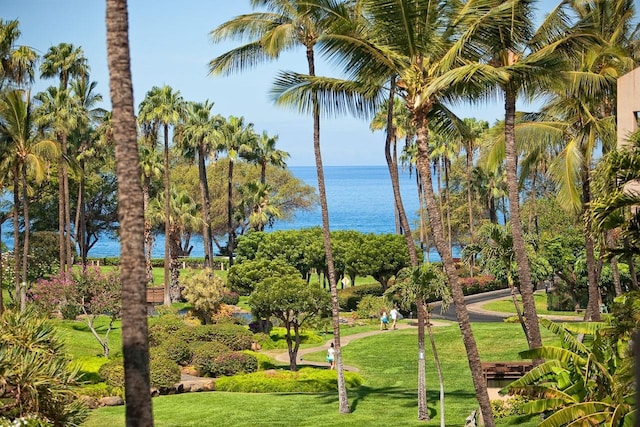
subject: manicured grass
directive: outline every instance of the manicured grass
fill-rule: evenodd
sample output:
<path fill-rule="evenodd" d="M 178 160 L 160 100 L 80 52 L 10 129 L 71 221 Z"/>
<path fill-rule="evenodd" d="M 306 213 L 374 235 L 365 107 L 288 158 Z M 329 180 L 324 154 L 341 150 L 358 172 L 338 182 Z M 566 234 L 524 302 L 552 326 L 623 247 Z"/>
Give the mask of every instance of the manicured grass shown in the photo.
<path fill-rule="evenodd" d="M 354 341 L 343 348 L 344 364 L 358 367 L 365 382 L 363 386 L 349 392 L 350 414 L 341 416 L 338 411 L 337 393 L 301 394 L 252 394 L 219 392 L 197 393 L 158 397 L 153 400 L 155 423 L 159 427 L 212 425 L 222 423 L 229 426 L 346 426 L 392 425 L 415 426 L 439 426 L 438 382 L 429 345 L 426 352 L 427 370 L 428 404 L 432 421 L 426 423 L 417 421 L 417 329 L 391 331 Z M 444 373 L 446 416 L 447 425 L 454 426 L 464 425 L 464 420 L 477 405 L 470 373 L 458 327 L 452 323 L 434 328 L 436 342 Z M 518 352 L 527 348 L 520 325 L 504 323 L 473 324 L 474 332 L 482 361 L 519 360 Z M 91 427 L 124 425 L 124 407 L 95 409 L 85 425 Z M 539 420 L 520 420 L 508 424 L 503 420 L 498 420 L 498 425 L 535 426 Z M 543 330 L 543 340 L 547 341 L 551 335 Z M 324 358 L 324 352 L 311 355 L 315 358 Z"/>
<path fill-rule="evenodd" d="M 537 314 L 554 315 L 558 315 L 575 316 L 575 312 L 571 311 L 570 312 L 564 311 L 552 311 L 547 309 L 547 295 L 542 292 L 535 292 L 534 297 Z M 515 307 L 510 296 L 503 299 L 492 301 L 482 306 L 486 310 L 516 314 Z M 519 302 L 523 301 L 519 295 L 517 297 Z"/>

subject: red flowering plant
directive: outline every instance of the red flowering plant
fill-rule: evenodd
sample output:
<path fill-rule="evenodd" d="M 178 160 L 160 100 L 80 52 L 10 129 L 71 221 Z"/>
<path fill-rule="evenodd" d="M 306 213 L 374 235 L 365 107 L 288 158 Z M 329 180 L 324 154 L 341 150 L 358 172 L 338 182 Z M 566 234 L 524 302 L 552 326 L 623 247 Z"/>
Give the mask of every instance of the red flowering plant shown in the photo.
<path fill-rule="evenodd" d="M 29 298 L 38 309 L 47 315 L 60 314 L 65 318 L 69 319 L 73 319 L 80 309 L 77 303 L 77 287 L 74 281 L 66 276 L 62 273 L 58 273 L 57 275 L 46 278 L 39 279 L 31 288 L 29 292 Z"/>

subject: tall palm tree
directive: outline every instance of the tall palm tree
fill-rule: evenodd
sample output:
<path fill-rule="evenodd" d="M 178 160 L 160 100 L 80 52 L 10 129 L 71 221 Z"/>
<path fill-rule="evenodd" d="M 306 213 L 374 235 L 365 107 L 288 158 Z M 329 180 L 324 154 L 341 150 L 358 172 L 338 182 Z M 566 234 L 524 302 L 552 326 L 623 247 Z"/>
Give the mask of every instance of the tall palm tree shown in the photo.
<path fill-rule="evenodd" d="M 467 197 L 469 221 L 469 227 L 470 241 L 474 243 L 474 226 L 473 203 L 473 189 L 470 184 L 472 180 L 471 176 L 473 164 L 474 153 L 477 147 L 477 141 L 481 136 L 483 132 L 487 130 L 489 126 L 487 121 L 482 120 L 478 120 L 474 118 L 465 118 L 463 121 L 468 131 L 465 136 L 462 137 L 462 145 L 464 146 L 466 155 L 465 159 L 467 188 Z"/>
<path fill-rule="evenodd" d="M 205 256 L 205 265 L 211 269 L 213 265 L 213 246 L 210 214 L 211 204 L 207 178 L 206 161 L 212 154 L 215 142 L 215 132 L 223 122 L 223 118 L 218 115 L 212 115 L 211 111 L 214 104 L 208 100 L 203 103 L 191 103 L 187 105 L 185 121 L 178 126 L 179 143 L 182 148 L 182 152 L 189 158 L 197 160 L 199 175 L 199 183 L 201 198 L 201 211 L 203 231 L 203 240 Z"/>
<path fill-rule="evenodd" d="M 141 175 L 143 198 L 143 206 L 145 214 L 144 234 L 145 256 L 145 262 L 147 274 L 147 283 L 153 283 L 152 264 L 151 256 L 154 238 L 152 232 L 152 225 L 147 213 L 150 203 L 151 197 L 150 193 L 151 189 L 152 180 L 159 179 L 163 176 L 163 165 L 161 155 L 154 148 L 150 147 L 142 141 L 139 145 L 139 160 L 141 171 Z"/>
<path fill-rule="evenodd" d="M 26 306 L 27 276 L 27 259 L 29 251 L 29 234 L 30 224 L 29 213 L 28 176 L 33 177 L 37 183 L 42 181 L 45 177 L 49 161 L 59 154 L 59 147 L 56 142 L 45 139 L 38 139 L 29 93 L 22 90 L 15 89 L 7 92 L 3 92 L 0 101 L 0 137 L 7 148 L 7 156 L 5 160 L 9 162 L 13 177 L 14 209 L 15 285 L 16 297 L 20 296 L 20 306 L 23 311 Z M 22 252 L 20 249 L 18 215 L 21 207 L 24 226 L 24 235 L 22 243 Z"/>
<path fill-rule="evenodd" d="M 239 16 L 221 25 L 210 33 L 214 42 L 231 39 L 249 42 L 213 59 L 210 63 L 210 74 L 215 75 L 241 71 L 267 61 L 277 59 L 281 53 L 296 47 L 304 47 L 308 68 L 308 74 L 315 76 L 315 46 L 329 30 L 324 24 L 324 14 L 308 2 L 296 0 L 251 0 L 253 7 L 265 7 L 268 12 L 256 12 Z M 338 379 L 339 413 L 350 413 L 341 354 L 340 337 L 339 308 L 337 294 L 335 269 L 331 248 L 329 221 L 324 175 L 320 147 L 320 111 L 316 96 L 314 94 L 311 112 L 313 119 L 313 142 L 323 227 L 323 239 L 331 292 L 334 341 L 336 352 L 335 362 Z"/>
<path fill-rule="evenodd" d="M 128 17 L 126 0 L 106 0 L 107 50 L 110 79 L 113 131 L 116 144 L 116 164 L 118 179 L 118 209 L 121 228 L 121 275 L 123 300 L 122 309 L 122 333 L 125 376 L 126 425 L 130 427 L 138 426 L 145 427 L 154 426 L 150 392 L 148 331 L 146 307 L 146 285 L 144 263 L 144 243 L 143 239 L 144 217 L 138 160 L 137 131 L 133 100 L 133 92 L 130 68 L 130 55 L 128 29 Z"/>
<path fill-rule="evenodd" d="M 363 0 L 360 4 L 365 14 L 373 24 L 373 29 L 352 23 L 351 16 L 346 16 L 341 27 L 343 31 L 326 50 L 345 67 L 345 72 L 350 79 L 324 79 L 292 73 L 281 73 L 273 93 L 283 102 L 311 107 L 308 94 L 312 93 L 335 112 L 355 111 L 360 113 L 370 108 L 366 99 L 381 88 L 381 83 L 394 73 L 398 75 L 398 88 L 408 107 L 417 132 L 416 138 L 418 150 L 417 166 L 423 181 L 423 189 L 432 232 L 452 291 L 452 295 L 468 358 L 476 393 L 485 423 L 493 426 L 493 417 L 476 343 L 472 332 L 461 286 L 451 253 L 444 237 L 442 218 L 437 207 L 430 170 L 429 123 L 441 102 L 459 92 L 466 95 L 480 92 L 485 85 L 451 81 L 449 71 L 455 74 L 466 61 L 477 64 L 479 51 L 469 41 L 476 37 L 478 25 L 489 12 L 484 7 L 484 1 L 468 1 L 461 7 L 448 1 L 380 0 Z M 505 20 L 510 17 L 510 11 L 499 10 Z M 463 70 L 466 76 L 472 75 L 471 70 Z"/>
<path fill-rule="evenodd" d="M 72 78 L 84 78 L 90 70 L 82 48 L 66 43 L 60 43 L 59 45 L 50 47 L 43 57 L 43 61 L 40 67 L 41 78 L 59 78 L 59 91 L 55 93 L 49 92 L 51 96 L 57 95 L 61 97 L 57 104 L 62 108 L 64 95 Z M 67 118 L 72 119 L 76 116 L 69 111 L 57 118 L 57 136 L 61 146 L 61 156 L 59 162 L 58 176 L 59 180 L 59 238 L 61 271 L 67 271 L 71 269 L 72 263 L 70 225 L 70 207 L 68 183 L 68 169 L 67 165 L 68 151 L 67 142 L 68 130 L 76 124 L 69 123 L 66 127 L 62 122 Z"/>
<path fill-rule="evenodd" d="M 70 230 L 71 219 L 69 205 L 68 141 L 71 133 L 76 129 L 80 115 L 78 99 L 73 97 L 69 90 L 51 86 L 44 92 L 38 93 L 35 97 L 41 104 L 36 111 L 38 125 L 51 129 L 60 144 L 62 154 L 58 164 L 58 171 L 60 199 L 63 203 L 59 203 L 59 219 L 63 219 L 59 226 L 59 230 L 63 235 L 63 240 L 60 244 L 60 268 L 65 274 L 70 272 L 72 264 L 71 237 Z"/>
<path fill-rule="evenodd" d="M 4 21 L 0 18 L 0 91 L 8 84 L 21 87 L 34 82 L 35 66 L 38 56 L 33 49 L 27 46 L 16 46 L 16 42 L 20 35 L 19 24 L 18 20 Z"/>
<path fill-rule="evenodd" d="M 234 162 L 246 152 L 248 148 L 254 145 L 257 138 L 252 123 L 245 123 L 243 117 L 236 117 L 232 116 L 222 124 L 216 133 L 215 138 L 217 151 L 227 153 L 228 160 L 227 191 L 227 224 L 228 242 L 227 247 L 229 259 L 229 265 L 233 265 L 233 254 L 236 244 L 236 228 L 233 222 L 233 182 Z"/>
<path fill-rule="evenodd" d="M 73 241 L 77 243 L 80 251 L 83 269 L 86 265 L 87 250 L 85 244 L 85 164 L 87 159 L 94 155 L 93 145 L 98 137 L 95 130 L 107 111 L 95 105 L 102 101 L 102 95 L 95 92 L 97 82 L 89 80 L 88 76 L 73 81 L 71 85 L 72 94 L 77 101 L 78 109 L 78 125 L 74 134 L 76 141 L 76 158 L 80 171 L 79 184 L 76 211 Z"/>
<path fill-rule="evenodd" d="M 174 91 L 170 86 L 166 85 L 162 87 L 154 87 L 148 92 L 139 107 L 139 113 L 138 120 L 142 123 L 151 123 L 156 126 L 153 127 L 162 126 L 164 137 L 164 172 L 165 214 L 165 244 L 164 267 L 164 286 L 165 290 L 164 299 L 164 305 L 170 305 L 171 303 L 169 292 L 170 288 L 170 243 L 168 238 L 170 230 L 169 218 L 170 214 L 170 182 L 169 159 L 169 127 L 178 124 L 184 112 L 184 101 L 179 91 Z"/>

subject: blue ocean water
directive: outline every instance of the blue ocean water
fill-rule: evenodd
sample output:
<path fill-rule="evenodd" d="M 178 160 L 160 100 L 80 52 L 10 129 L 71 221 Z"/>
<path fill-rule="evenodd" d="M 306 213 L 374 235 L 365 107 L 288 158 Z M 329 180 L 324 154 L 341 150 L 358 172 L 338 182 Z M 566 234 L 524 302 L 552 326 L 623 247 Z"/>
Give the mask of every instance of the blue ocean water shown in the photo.
<path fill-rule="evenodd" d="M 366 233 L 395 233 L 395 227 L 393 191 L 387 166 L 327 166 L 324 170 L 330 226 L 330 230 L 354 230 Z M 412 230 L 417 226 L 419 205 L 415 172 L 411 175 L 408 171 L 399 170 L 401 194 Z M 320 207 L 312 211 L 301 211 L 289 222 L 280 221 L 274 224 L 273 230 L 299 229 L 322 225 Z M 120 257 L 120 246 L 118 240 L 104 235 L 89 252 L 90 257 Z M 288 167 L 296 177 L 317 189 L 317 174 L 314 166 Z M 194 246 L 190 256 L 203 257 L 204 253 L 201 236 L 193 236 L 190 242 Z M 151 256 L 160 258 L 164 256 L 164 242 L 163 235 L 158 235 Z M 3 241 L 11 248 L 13 243 L 9 233 L 3 233 Z M 8 231 L 6 225 L 2 231 Z"/>

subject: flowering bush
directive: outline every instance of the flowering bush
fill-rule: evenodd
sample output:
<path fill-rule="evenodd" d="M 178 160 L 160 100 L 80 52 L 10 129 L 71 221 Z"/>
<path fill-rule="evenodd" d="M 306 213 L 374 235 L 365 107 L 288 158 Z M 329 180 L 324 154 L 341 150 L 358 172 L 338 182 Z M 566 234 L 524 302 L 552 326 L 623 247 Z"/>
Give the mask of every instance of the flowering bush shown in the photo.
<path fill-rule="evenodd" d="M 468 277 L 464 277 L 459 279 L 462 286 L 464 295 L 471 295 L 489 291 L 501 289 L 505 289 L 508 285 L 496 281 L 495 277 L 491 275 L 479 275 L 481 276 Z"/>
<path fill-rule="evenodd" d="M 77 314 L 79 307 L 77 300 L 77 287 L 75 282 L 61 273 L 48 279 L 39 279 L 32 287 L 29 293 L 29 298 L 40 311 L 48 315 L 54 312 L 58 312 L 66 314 L 65 318 L 70 318 L 73 313 Z"/>

